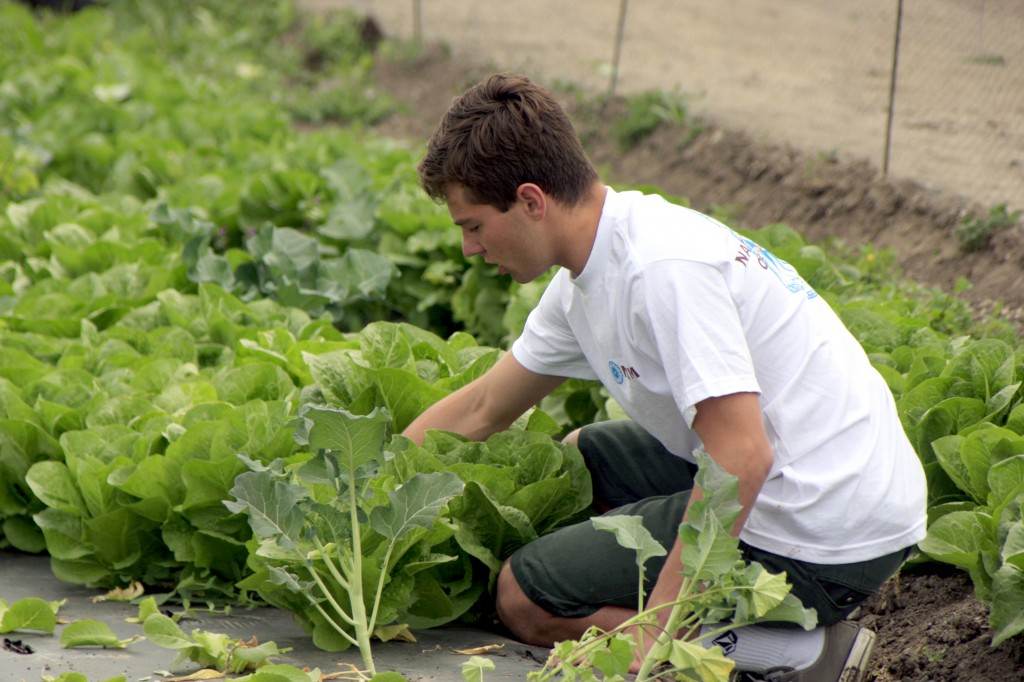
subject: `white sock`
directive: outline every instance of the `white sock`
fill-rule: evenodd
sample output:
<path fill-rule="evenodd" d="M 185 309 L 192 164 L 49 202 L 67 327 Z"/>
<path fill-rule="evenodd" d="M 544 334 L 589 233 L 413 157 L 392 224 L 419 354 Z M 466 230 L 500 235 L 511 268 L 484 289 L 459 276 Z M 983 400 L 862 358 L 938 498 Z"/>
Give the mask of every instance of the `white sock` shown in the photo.
<path fill-rule="evenodd" d="M 737 671 L 761 672 L 778 667 L 787 667 L 799 670 L 808 667 L 817 661 L 824 647 L 824 627 L 819 627 L 809 631 L 798 627 L 768 627 L 761 625 L 750 625 L 727 631 L 714 639 L 701 640 L 707 648 L 719 645 L 727 657 L 735 662 Z M 722 626 L 704 624 L 701 630 L 702 635 Z"/>

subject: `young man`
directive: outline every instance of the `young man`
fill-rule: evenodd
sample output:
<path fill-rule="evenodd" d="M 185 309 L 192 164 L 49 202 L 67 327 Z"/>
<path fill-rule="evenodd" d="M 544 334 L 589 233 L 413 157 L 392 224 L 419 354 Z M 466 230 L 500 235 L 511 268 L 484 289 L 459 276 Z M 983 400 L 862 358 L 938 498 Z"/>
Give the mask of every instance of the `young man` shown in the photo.
<path fill-rule="evenodd" d="M 925 533 L 925 479 L 918 459 L 902 430 L 891 393 L 860 347 L 827 304 L 786 263 L 712 219 L 654 196 L 612 190 L 601 183 L 565 114 L 549 92 L 521 76 L 502 73 L 472 88 L 455 101 L 432 137 L 418 170 L 429 195 L 446 202 L 454 222 L 462 229 L 464 255 L 479 256 L 519 282 L 532 281 L 553 266 L 560 268 L 513 347 L 488 373 L 426 410 L 405 432 L 419 442 L 427 429 L 447 429 L 479 440 L 505 428 L 568 377 L 599 379 L 632 419 L 589 425 L 567 437 L 579 446 L 594 479 L 595 504 L 614 513 L 638 514 L 672 557 L 649 570 L 648 607 L 673 600 L 680 587 L 678 527 L 690 503 L 702 494 L 693 484 L 693 450 L 701 448 L 738 479 L 742 512 L 734 528 L 746 558 L 787 574 L 797 597 L 818 613 L 819 628 L 752 626 L 738 629 L 726 648 L 739 669 L 759 673 L 754 679 L 828 681 L 861 679 L 875 635 L 843 619 L 894 572 Z M 520 549 L 504 565 L 497 582 L 497 611 L 506 627 L 524 642 L 544 646 L 579 636 L 592 624 L 610 630 L 635 613 L 637 576 L 633 553 L 618 547 L 613 535 L 584 522 L 541 538 Z"/>

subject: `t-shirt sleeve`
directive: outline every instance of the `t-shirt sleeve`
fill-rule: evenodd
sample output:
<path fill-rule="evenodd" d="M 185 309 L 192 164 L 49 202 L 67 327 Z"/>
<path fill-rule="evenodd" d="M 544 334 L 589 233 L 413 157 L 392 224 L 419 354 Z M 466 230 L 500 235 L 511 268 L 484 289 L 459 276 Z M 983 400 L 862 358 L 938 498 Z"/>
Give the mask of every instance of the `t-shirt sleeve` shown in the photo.
<path fill-rule="evenodd" d="M 737 303 L 722 272 L 709 264 L 672 260 L 650 264 L 642 277 L 643 299 L 651 337 L 672 388 L 673 397 L 688 426 L 692 428 L 697 403 L 708 398 L 742 392 L 760 392 Z"/>
<path fill-rule="evenodd" d="M 523 332 L 513 344 L 511 350 L 516 360 L 528 370 L 541 374 L 586 379 L 597 378 L 586 359 L 568 321 L 567 310 L 572 294 L 572 285 L 565 270 L 558 272 L 546 289 L 537 306 L 528 316 Z"/>

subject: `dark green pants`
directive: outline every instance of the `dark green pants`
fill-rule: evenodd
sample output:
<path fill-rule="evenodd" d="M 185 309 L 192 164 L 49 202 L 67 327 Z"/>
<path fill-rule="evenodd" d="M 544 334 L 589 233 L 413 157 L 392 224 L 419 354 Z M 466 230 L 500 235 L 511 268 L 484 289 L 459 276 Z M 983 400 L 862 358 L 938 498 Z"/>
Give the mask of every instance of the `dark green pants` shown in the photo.
<path fill-rule="evenodd" d="M 633 551 L 619 546 L 613 533 L 595 529 L 588 520 L 539 538 L 514 553 L 510 560 L 513 573 L 528 598 L 552 614 L 564 617 L 586 617 L 605 604 L 635 609 L 638 602 L 638 569 Z M 587 426 L 580 432 L 579 445 L 592 476 L 595 498 L 615 508 L 607 514 L 639 515 L 650 532 L 667 549 L 672 547 L 694 483 L 695 466 L 669 453 L 658 441 L 630 421 L 614 421 Z M 740 547 L 746 561 L 758 561 L 771 573 L 785 572 L 793 587 L 792 592 L 807 607 L 817 611 L 819 625 L 828 625 L 843 619 L 900 567 L 909 552 L 905 549 L 870 561 L 834 565 L 816 564 L 769 553 L 741 542 Z M 665 560 L 664 556 L 651 558 L 645 566 L 645 594 L 649 594 Z"/>

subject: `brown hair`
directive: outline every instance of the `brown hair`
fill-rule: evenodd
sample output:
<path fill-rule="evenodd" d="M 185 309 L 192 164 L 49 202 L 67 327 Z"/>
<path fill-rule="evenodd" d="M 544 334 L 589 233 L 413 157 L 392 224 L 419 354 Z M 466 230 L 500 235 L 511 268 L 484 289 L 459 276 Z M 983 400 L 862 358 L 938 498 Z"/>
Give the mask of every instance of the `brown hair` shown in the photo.
<path fill-rule="evenodd" d="M 429 140 L 427 151 L 418 168 L 421 185 L 432 198 L 441 202 L 451 184 L 463 184 L 473 202 L 492 205 L 503 213 L 514 204 L 517 187 L 524 183 L 533 183 L 564 205 L 573 206 L 579 203 L 599 176 L 586 156 L 568 117 L 549 91 L 519 74 L 496 74 L 468 90 L 454 102 Z"/>

